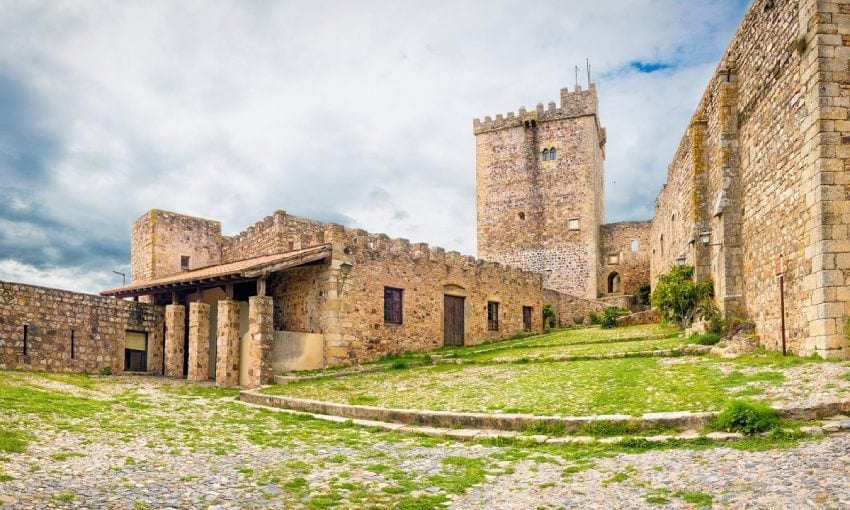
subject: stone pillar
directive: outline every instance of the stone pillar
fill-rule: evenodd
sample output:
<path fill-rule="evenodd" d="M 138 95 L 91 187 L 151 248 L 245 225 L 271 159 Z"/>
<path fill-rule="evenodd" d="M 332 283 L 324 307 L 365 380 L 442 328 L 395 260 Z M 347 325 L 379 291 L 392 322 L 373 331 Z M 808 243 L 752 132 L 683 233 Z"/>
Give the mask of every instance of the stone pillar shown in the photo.
<path fill-rule="evenodd" d="M 239 358 L 240 306 L 238 302 L 230 300 L 220 300 L 218 304 L 216 366 L 216 385 L 226 387 L 238 386 L 239 380 Z"/>
<path fill-rule="evenodd" d="M 247 387 L 252 388 L 269 382 L 273 379 L 272 362 L 272 345 L 274 333 L 273 328 L 273 298 L 266 296 L 254 296 L 249 298 L 249 335 L 248 376 Z"/>
<path fill-rule="evenodd" d="M 182 378 L 183 374 L 184 345 L 185 333 L 185 306 L 172 304 L 166 306 L 165 318 L 166 326 L 165 349 L 165 377 Z"/>
<path fill-rule="evenodd" d="M 195 381 L 206 381 L 209 377 L 209 354 L 210 346 L 209 339 L 210 327 L 209 323 L 210 309 L 210 305 L 202 302 L 191 302 L 189 305 L 189 342 L 188 365 L 188 380 Z"/>

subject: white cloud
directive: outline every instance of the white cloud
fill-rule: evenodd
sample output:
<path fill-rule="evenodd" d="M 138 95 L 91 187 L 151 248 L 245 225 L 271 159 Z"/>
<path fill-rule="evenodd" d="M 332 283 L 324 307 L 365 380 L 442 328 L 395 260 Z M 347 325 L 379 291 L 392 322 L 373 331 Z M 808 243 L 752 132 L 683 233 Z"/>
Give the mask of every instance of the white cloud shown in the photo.
<path fill-rule="evenodd" d="M 32 104 L 23 113 L 29 130 L 56 144 L 48 156 L 32 138 L 18 133 L 24 121 L 0 122 L 0 177 L 12 180 L 6 201 L 15 200 L 15 208 L 0 206 L 0 220 L 17 225 L 0 236 L 0 257 L 61 278 L 80 274 L 78 288 L 110 278 L 111 265 L 126 264 L 129 224 L 146 209 L 159 207 L 222 220 L 226 233 L 235 233 L 277 209 L 325 219 L 348 218 L 352 225 L 470 253 L 475 252 L 474 153 L 471 119 L 556 100 L 560 87 L 573 82 L 573 66 L 590 57 L 600 96 L 602 120 L 609 132 L 606 174 L 608 220 L 639 219 L 652 215 L 652 202 L 695 103 L 744 10 L 741 0 L 690 2 L 663 0 L 499 2 L 107 2 L 103 1 L 22 3 L 0 0 L 0 77 L 11 81 Z M 671 69 L 648 74 L 627 71 L 632 61 L 666 62 Z M 5 147 L 31 152 L 38 165 L 8 156 Z"/>

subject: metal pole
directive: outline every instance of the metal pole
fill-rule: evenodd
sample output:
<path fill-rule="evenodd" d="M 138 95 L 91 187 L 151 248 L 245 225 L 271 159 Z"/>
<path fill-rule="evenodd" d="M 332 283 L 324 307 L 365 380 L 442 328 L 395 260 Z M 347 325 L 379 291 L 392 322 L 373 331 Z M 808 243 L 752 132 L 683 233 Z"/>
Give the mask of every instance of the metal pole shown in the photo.
<path fill-rule="evenodd" d="M 781 320 L 781 337 L 782 355 L 786 357 L 786 342 L 785 319 L 784 289 L 784 273 L 779 276 L 780 286 L 780 298 Z"/>

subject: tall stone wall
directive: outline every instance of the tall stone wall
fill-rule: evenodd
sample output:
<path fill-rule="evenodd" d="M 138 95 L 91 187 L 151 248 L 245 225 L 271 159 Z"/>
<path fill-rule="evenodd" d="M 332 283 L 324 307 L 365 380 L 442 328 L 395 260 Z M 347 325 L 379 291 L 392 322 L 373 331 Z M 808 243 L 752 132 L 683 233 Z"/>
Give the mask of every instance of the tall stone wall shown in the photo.
<path fill-rule="evenodd" d="M 147 332 L 147 372 L 154 374 L 162 374 L 162 338 L 164 323 L 164 310 L 158 306 L 11 282 L 0 281 L 0 368 L 79 372 L 99 372 L 107 367 L 115 374 L 124 371 L 125 331 Z"/>
<path fill-rule="evenodd" d="M 133 223 L 131 231 L 131 281 L 136 282 L 174 275 L 182 272 L 181 257 L 189 256 L 188 270 L 221 263 L 221 224 L 217 221 L 194 217 L 153 208 Z"/>
<path fill-rule="evenodd" d="M 544 287 L 580 296 L 596 298 L 599 236 L 599 230 L 603 217 L 603 167 L 605 134 L 598 121 L 598 102 L 594 86 L 589 91 L 561 91 L 561 107 L 551 101 L 545 110 L 541 103 L 534 111 L 521 110 L 473 122 L 473 130 L 476 136 L 476 181 L 478 254 L 481 258 L 544 274 Z M 543 151 L 555 148 L 555 160 L 542 160 Z M 570 228 L 570 220 L 578 220 L 578 228 Z"/>
<path fill-rule="evenodd" d="M 778 349 L 780 339 L 779 285 L 775 275 L 780 257 L 784 266 L 787 339 L 792 350 L 801 354 L 819 353 L 825 356 L 850 355 L 844 335 L 844 320 L 850 313 L 850 241 L 848 237 L 850 206 L 846 164 L 850 148 L 850 4 L 846 1 L 801 0 L 793 1 L 756 0 L 743 20 L 694 114 L 692 123 L 669 170 L 667 186 L 660 193 L 651 235 L 654 241 L 665 234 L 665 242 L 652 257 L 652 278 L 665 271 L 681 253 L 697 267 L 698 277 L 714 279 L 717 303 L 726 311 L 727 317 L 745 316 L 754 321 L 765 346 Z M 710 246 L 703 246 L 698 239 L 700 232 L 711 232 Z M 683 224 L 670 221 L 674 213 Z"/>
<path fill-rule="evenodd" d="M 325 241 L 333 244 L 333 259 L 327 269 L 327 279 L 314 282 L 321 289 L 323 331 L 326 345 L 325 362 L 330 365 L 365 361 L 390 353 L 430 350 L 443 345 L 444 295 L 465 297 L 465 343 L 472 344 L 511 336 L 523 330 L 522 306 L 532 307 L 532 331 L 540 331 L 542 318 L 542 275 L 509 268 L 429 246 L 424 243 L 411 244 L 407 239 L 391 239 L 386 236 L 331 225 L 327 228 Z M 384 320 L 384 287 L 403 289 L 403 320 L 401 325 L 386 324 Z M 487 305 L 489 301 L 499 302 L 499 330 L 488 330 Z"/>
<path fill-rule="evenodd" d="M 639 286 L 650 282 L 650 233 L 651 221 L 629 221 L 610 224 L 606 224 L 601 227 L 600 264 L 598 287 L 602 295 L 610 292 L 609 285 L 614 274 L 619 275 L 620 287 L 613 290 L 614 293 L 633 294 L 637 293 Z"/>

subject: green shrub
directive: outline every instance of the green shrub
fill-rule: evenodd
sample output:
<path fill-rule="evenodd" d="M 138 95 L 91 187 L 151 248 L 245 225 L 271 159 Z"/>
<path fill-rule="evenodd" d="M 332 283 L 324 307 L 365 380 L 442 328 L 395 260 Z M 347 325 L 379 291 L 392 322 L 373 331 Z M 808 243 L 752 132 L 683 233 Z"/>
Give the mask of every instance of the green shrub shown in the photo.
<path fill-rule="evenodd" d="M 722 413 L 715 418 L 713 425 L 715 429 L 730 432 L 738 432 L 750 435 L 776 428 L 778 424 L 777 412 L 767 404 L 740 400 L 736 400 L 729 403 Z"/>
<path fill-rule="evenodd" d="M 704 345 L 714 345 L 718 343 L 722 338 L 721 334 L 710 332 L 701 334 L 695 335 L 690 338 L 690 342 L 695 344 Z"/>
<path fill-rule="evenodd" d="M 107 366 L 102 369 L 100 373 L 101 375 L 106 376 L 112 375 L 112 368 Z"/>
<path fill-rule="evenodd" d="M 712 303 L 709 303 L 701 308 L 700 315 L 702 319 L 708 322 L 707 328 L 707 332 L 719 335 L 722 335 L 724 331 L 724 322 L 722 313 L 720 309 Z"/>
<path fill-rule="evenodd" d="M 590 324 L 595 325 L 599 325 L 600 321 L 599 317 L 595 312 L 591 311 L 588 315 L 589 320 Z"/>
<path fill-rule="evenodd" d="M 693 280 L 694 268 L 690 266 L 672 266 L 670 273 L 659 275 L 659 280 L 651 296 L 651 304 L 657 308 L 666 321 L 675 322 L 686 328 L 690 325 L 700 305 L 706 303 L 713 295 L 713 284 L 710 280 L 698 283 Z"/>
<path fill-rule="evenodd" d="M 557 323 L 557 318 L 556 313 L 552 305 L 547 303 L 543 306 L 542 311 L 544 327 L 555 328 Z"/>
<path fill-rule="evenodd" d="M 606 307 L 603 311 L 599 319 L 599 322 L 602 328 L 607 329 L 613 328 L 617 326 L 617 319 L 624 313 L 619 308 L 615 307 Z"/>
<path fill-rule="evenodd" d="M 406 363 L 402 361 L 397 361 L 392 364 L 390 368 L 393 370 L 401 370 L 409 368 L 407 363 Z"/>

